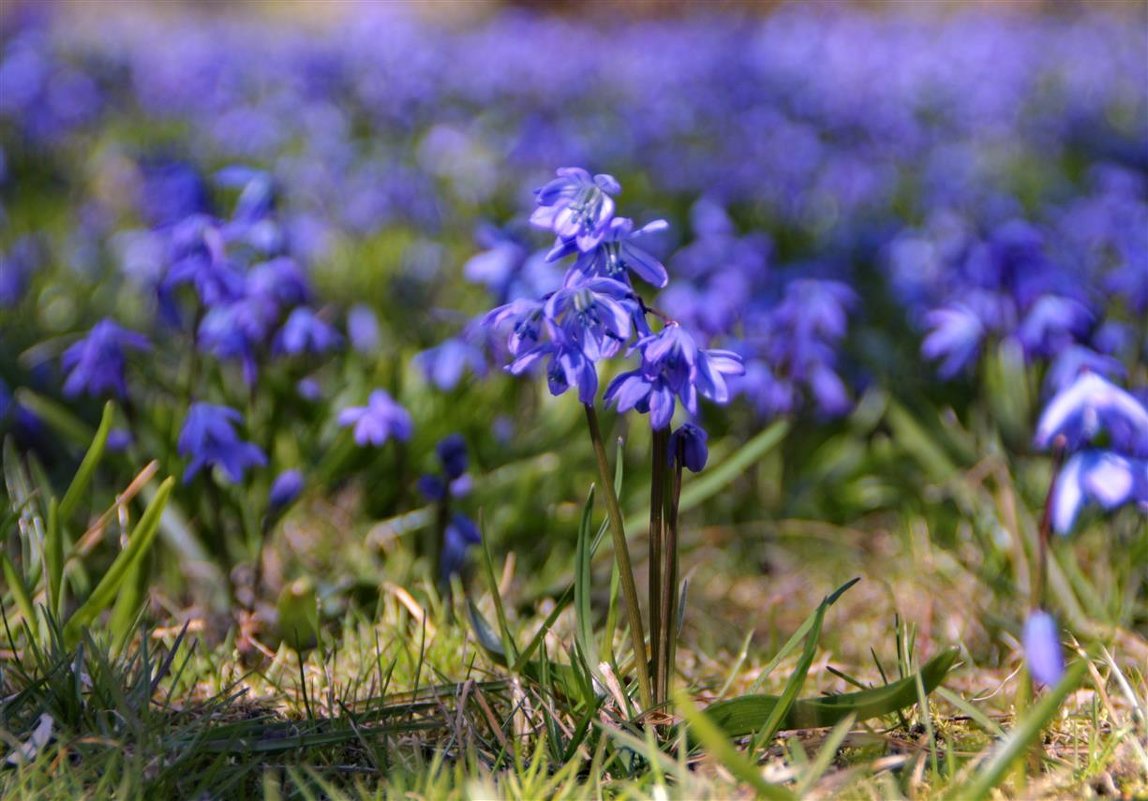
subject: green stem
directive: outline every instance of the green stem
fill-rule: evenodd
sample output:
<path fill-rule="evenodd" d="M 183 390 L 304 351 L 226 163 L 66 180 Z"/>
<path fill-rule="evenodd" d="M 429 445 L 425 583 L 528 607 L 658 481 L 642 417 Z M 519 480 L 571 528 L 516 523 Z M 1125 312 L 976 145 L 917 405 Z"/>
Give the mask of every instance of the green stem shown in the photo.
<path fill-rule="evenodd" d="M 1064 454 L 1064 449 L 1059 442 L 1054 444 L 1053 464 L 1048 493 L 1047 493 L 1038 530 L 1037 557 L 1037 563 L 1036 568 L 1033 572 L 1032 589 L 1032 596 L 1030 600 L 1030 606 L 1033 610 L 1043 607 L 1044 595 L 1044 590 L 1047 584 L 1047 556 L 1048 548 L 1051 537 L 1051 522 L 1053 491 L 1063 462 Z"/>
<path fill-rule="evenodd" d="M 614 488 L 604 445 L 595 409 L 591 404 L 584 404 L 588 426 L 596 458 L 602 493 L 606 501 L 615 554 L 619 570 L 630 630 L 638 681 L 640 698 L 644 710 L 653 707 L 643 625 L 638 602 L 638 596 L 625 535 L 622 513 Z"/>
<path fill-rule="evenodd" d="M 659 603 L 662 626 L 659 632 L 660 638 L 657 648 L 660 658 L 656 666 L 655 693 L 660 698 L 668 698 L 674 670 L 677 628 L 676 624 L 678 573 L 678 511 L 681 493 L 682 477 L 683 443 L 679 443 L 674 462 L 673 483 L 667 506 L 661 566 L 661 589 Z"/>
<path fill-rule="evenodd" d="M 648 532 L 649 558 L 648 591 L 648 606 L 650 617 L 650 636 L 651 658 L 656 674 L 658 670 L 661 638 L 660 632 L 666 621 L 661 617 L 662 567 L 663 540 L 664 536 L 663 519 L 665 498 L 667 455 L 669 432 L 668 428 L 653 431 L 650 500 L 650 522 Z M 654 700 L 656 704 L 664 704 L 667 699 L 655 677 Z"/>

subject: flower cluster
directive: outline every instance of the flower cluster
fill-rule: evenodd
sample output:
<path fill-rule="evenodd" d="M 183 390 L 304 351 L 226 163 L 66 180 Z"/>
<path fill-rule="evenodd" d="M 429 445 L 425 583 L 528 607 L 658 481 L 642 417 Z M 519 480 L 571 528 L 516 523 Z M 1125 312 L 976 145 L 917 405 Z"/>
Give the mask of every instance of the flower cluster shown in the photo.
<path fill-rule="evenodd" d="M 623 412 L 633 409 L 649 414 L 654 430 L 668 429 L 678 402 L 692 418 L 699 414 L 698 396 L 724 404 L 731 398 L 727 378 L 745 373 L 742 359 L 731 351 L 702 349 L 688 329 L 648 308 L 632 283 L 634 276 L 660 289 L 670 281 L 665 267 L 658 258 L 640 246 L 638 239 L 669 227 L 662 219 L 636 229 L 631 219 L 615 217 L 613 196 L 622 190 L 612 175 L 592 175 L 581 168 L 558 169 L 556 178 L 536 191 L 537 207 L 530 222 L 553 232 L 557 238 L 545 259 L 552 262 L 573 255 L 559 288 L 535 299 L 518 298 L 489 312 L 481 323 L 489 330 L 509 333 L 505 346 L 512 359 L 505 369 L 516 376 L 543 364 L 551 393 L 558 396 L 575 387 L 582 404 L 593 405 L 599 390 L 598 363 L 615 357 L 624 349 L 639 355 L 639 368 L 618 375 L 605 390 L 604 400 Z M 661 318 L 661 330 L 652 330 L 649 317 Z"/>
<path fill-rule="evenodd" d="M 452 434 L 441 440 L 435 447 L 436 459 L 441 472 L 425 474 L 419 480 L 419 490 L 428 500 L 438 504 L 443 513 L 441 523 L 443 527 L 438 569 L 441 579 L 445 581 L 453 574 L 459 573 L 464 565 L 468 548 L 481 543 L 481 534 L 476 524 L 467 516 L 450 508 L 452 501 L 465 497 L 470 491 L 471 479 L 468 473 L 469 461 L 465 440 L 458 434 Z"/>
<path fill-rule="evenodd" d="M 1066 388 L 1055 395 L 1047 405 L 1038 423 L 1035 444 L 1042 449 L 1056 449 L 1068 455 L 1056 478 L 1051 497 L 1051 519 L 1054 530 L 1061 534 L 1070 532 L 1083 506 L 1090 501 L 1108 511 L 1127 504 L 1135 504 L 1148 514 L 1148 409 L 1140 400 L 1096 373 L 1083 372 Z"/>

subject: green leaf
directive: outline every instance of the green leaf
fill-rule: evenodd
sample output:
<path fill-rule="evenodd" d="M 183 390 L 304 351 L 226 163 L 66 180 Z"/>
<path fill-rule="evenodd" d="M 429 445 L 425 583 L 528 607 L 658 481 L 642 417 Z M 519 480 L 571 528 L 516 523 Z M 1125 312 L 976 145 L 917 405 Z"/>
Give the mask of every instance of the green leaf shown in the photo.
<path fill-rule="evenodd" d="M 81 500 L 91 481 L 104 452 L 114 419 L 114 405 L 109 401 L 104 407 L 101 422 L 91 443 L 71 483 L 59 505 L 59 513 L 61 521 L 68 521 L 76 511 Z"/>
<path fill-rule="evenodd" d="M 833 602 L 828 596 L 819 605 L 814 615 L 813 621 L 805 640 L 803 651 L 787 682 L 782 694 L 777 700 L 766 719 L 754 737 L 754 749 L 770 741 L 780 728 L 786 716 L 792 708 L 803 686 L 816 654 L 821 629 L 825 613 Z"/>
<path fill-rule="evenodd" d="M 94 433 L 90 425 L 83 421 L 64 405 L 47 397 L 34 392 L 25 387 L 19 387 L 14 394 L 19 403 L 29 409 L 46 422 L 60 434 L 82 447 L 92 442 Z"/>
<path fill-rule="evenodd" d="M 890 714 L 917 702 L 916 674 L 879 688 L 831 696 L 795 700 L 780 724 L 779 730 L 828 727 L 834 726 L 851 714 L 859 721 Z M 728 736 L 737 737 L 751 734 L 761 729 L 781 700 L 777 696 L 763 695 L 750 695 L 715 703 L 706 709 L 707 714 Z M 919 670 L 921 680 L 926 692 L 931 692 L 938 687 L 957 659 L 957 649 L 949 649 L 933 658 Z"/>
<path fill-rule="evenodd" d="M 48 500 L 47 522 L 45 531 L 44 556 L 48 586 L 48 606 L 54 615 L 59 615 L 61 603 L 64 560 L 63 533 L 61 527 L 61 516 L 57 499 L 53 497 Z"/>
<path fill-rule="evenodd" d="M 23 579 L 9 558 L 4 552 L 0 551 L 0 564 L 7 585 L 11 591 L 17 606 L 27 623 L 30 630 L 35 631 L 36 619 L 35 608 L 31 598 L 31 594 Z"/>
<path fill-rule="evenodd" d="M 594 639 L 591 603 L 591 537 L 590 533 L 595 489 L 592 484 L 581 516 L 574 561 L 574 604 L 576 625 L 575 632 L 575 643 L 578 654 L 587 670 L 593 675 L 597 675 L 598 655 Z"/>
<path fill-rule="evenodd" d="M 63 632 L 66 643 L 77 642 L 80 631 L 92 622 L 101 611 L 113 602 L 132 566 L 147 553 L 154 542 L 163 509 L 174 487 L 175 480 L 170 476 L 162 483 L 129 537 L 128 543 L 112 563 L 90 595 L 65 624 Z"/>
<path fill-rule="evenodd" d="M 1031 745 L 1037 741 L 1045 727 L 1055 716 L 1066 697 L 1080 685 L 1088 669 L 1087 660 L 1080 660 L 1071 666 L 1061 681 L 1030 709 L 997 747 L 991 756 L 970 780 L 954 788 L 947 794 L 946 798 L 975 800 L 986 798 L 1003 780 L 1014 761 L 1022 757 Z"/>
<path fill-rule="evenodd" d="M 492 557 L 490 552 L 482 518 L 480 516 L 479 525 L 482 530 L 482 546 L 486 573 L 495 608 L 499 630 L 502 639 L 503 651 L 510 663 L 517 662 L 517 649 L 514 642 L 513 633 L 511 632 L 500 593 Z"/>

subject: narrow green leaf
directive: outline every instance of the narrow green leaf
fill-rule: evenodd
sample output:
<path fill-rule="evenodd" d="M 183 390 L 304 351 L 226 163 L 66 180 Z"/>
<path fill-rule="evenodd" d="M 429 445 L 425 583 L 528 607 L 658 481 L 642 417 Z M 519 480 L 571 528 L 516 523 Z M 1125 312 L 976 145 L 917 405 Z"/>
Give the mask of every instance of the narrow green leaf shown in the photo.
<path fill-rule="evenodd" d="M 467 608 L 469 621 L 480 646 L 495 663 L 505 666 L 508 664 L 504 644 L 479 610 L 472 599 L 467 599 Z"/>
<path fill-rule="evenodd" d="M 590 532 L 595 490 L 592 484 L 582 513 L 577 540 L 574 563 L 574 604 L 576 625 L 575 632 L 575 642 L 578 653 L 586 668 L 592 675 L 596 675 L 598 662 L 597 649 L 594 639 L 591 603 L 591 551 Z"/>
<path fill-rule="evenodd" d="M 30 591 L 23 579 L 5 552 L 0 551 L 0 564 L 6 583 L 12 594 L 18 608 L 28 625 L 30 630 L 35 630 L 36 619 L 35 610 Z"/>
<path fill-rule="evenodd" d="M 760 769 L 734 748 L 721 728 L 704 713 L 697 708 L 683 692 L 674 691 L 674 704 L 678 712 L 686 721 L 692 733 L 710 755 L 721 764 L 736 778 L 750 786 L 760 798 L 773 799 L 780 801 L 793 801 L 799 797 L 786 788 L 766 782 Z"/>
<path fill-rule="evenodd" d="M 1006 776 L 1012 763 L 1021 757 L 1040 736 L 1047 724 L 1054 718 L 1065 698 L 1080 685 L 1088 669 L 1088 661 L 1080 660 L 1071 666 L 1061 681 L 1027 712 L 970 780 L 954 788 L 947 794 L 948 798 L 973 800 L 987 798 Z"/>
<path fill-rule="evenodd" d="M 72 481 L 59 505 L 60 520 L 68 521 L 77 510 L 79 504 L 92 479 L 105 450 L 114 420 L 114 407 L 110 400 L 104 407 L 101 421 L 94 437 Z"/>
<path fill-rule="evenodd" d="M 778 730 L 827 727 L 835 725 L 850 714 L 855 714 L 857 722 L 885 715 L 916 703 L 917 699 L 916 675 L 882 687 L 856 692 L 794 701 Z M 779 702 L 778 696 L 762 695 L 748 695 L 715 703 L 706 709 L 707 714 L 731 737 L 745 736 L 761 729 Z M 931 692 L 939 686 L 958 656 L 957 649 L 950 649 L 933 658 L 920 669 L 921 680 L 926 692 Z"/>
<path fill-rule="evenodd" d="M 130 570 L 131 566 L 146 553 L 154 542 L 163 509 L 174 487 L 175 479 L 169 476 L 160 486 L 154 498 L 149 504 L 129 537 L 128 543 L 113 562 L 90 595 L 71 617 L 64 626 L 64 637 L 67 642 L 75 642 L 80 631 L 94 620 L 96 616 L 114 600 Z"/>
<path fill-rule="evenodd" d="M 751 694 L 760 688 L 764 682 L 781 661 L 787 657 L 803 640 L 813 625 L 818 611 L 814 610 L 803 622 L 778 652 L 762 670 L 760 674 L 751 687 Z M 825 603 L 831 607 L 846 591 L 861 580 L 857 577 L 839 587 L 825 599 Z"/>
<path fill-rule="evenodd" d="M 831 603 L 827 597 L 819 605 L 814 617 L 813 623 L 806 637 L 804 648 L 798 662 L 788 680 L 782 694 L 767 717 L 765 722 L 754 736 L 754 750 L 770 741 L 780 728 L 803 686 L 816 654 L 821 629 L 825 613 Z"/>
<path fill-rule="evenodd" d="M 44 553 L 44 561 L 48 586 L 48 606 L 52 613 L 58 615 L 60 611 L 64 560 L 63 534 L 61 528 L 61 518 L 59 504 L 55 497 L 51 497 L 48 502 L 47 519 L 45 530 Z"/>
<path fill-rule="evenodd" d="M 503 649 L 509 662 L 513 663 L 517 661 L 517 652 L 500 593 L 492 556 L 489 549 L 487 538 L 483 529 L 482 534 L 482 544 L 486 573 L 495 608 L 498 625 L 503 644 Z M 480 527 L 484 529 L 481 518 L 480 519 Z"/>

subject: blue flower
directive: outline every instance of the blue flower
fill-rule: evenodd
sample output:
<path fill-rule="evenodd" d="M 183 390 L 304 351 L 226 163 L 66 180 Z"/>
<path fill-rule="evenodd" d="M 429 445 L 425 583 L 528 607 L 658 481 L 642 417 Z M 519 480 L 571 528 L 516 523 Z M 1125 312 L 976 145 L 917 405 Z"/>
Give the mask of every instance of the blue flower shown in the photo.
<path fill-rule="evenodd" d="M 980 318 L 967 306 L 958 303 L 928 312 L 926 316 L 927 324 L 932 330 L 922 343 L 922 355 L 929 359 L 944 359 L 939 372 L 944 377 L 951 377 L 976 361 L 986 332 Z"/>
<path fill-rule="evenodd" d="M 403 441 L 409 440 L 413 430 L 413 423 L 409 413 L 383 390 L 377 389 L 370 394 L 367 406 L 349 407 L 341 411 L 338 417 L 338 424 L 344 427 L 353 426 L 355 442 L 361 446 L 372 445 L 381 446 L 392 436 Z"/>
<path fill-rule="evenodd" d="M 620 192 L 620 186 L 612 176 L 604 174 L 592 176 L 582 168 L 563 168 L 557 170 L 558 177 L 536 191 L 537 208 L 530 217 L 531 224 L 551 230 L 562 240 L 573 240 L 579 251 L 588 252 L 602 241 L 615 208 L 611 195 Z"/>
<path fill-rule="evenodd" d="M 439 345 L 421 352 L 414 357 L 413 361 L 422 371 L 426 379 L 441 390 L 448 391 L 457 386 L 468 368 L 477 376 L 484 376 L 487 371 L 487 362 L 482 350 L 461 338 L 448 338 Z"/>
<path fill-rule="evenodd" d="M 740 356 L 730 351 L 699 349 L 691 335 L 677 324 L 670 322 L 658 333 L 643 337 L 634 347 L 641 352 L 641 364 L 638 370 L 621 374 L 612 381 L 605 393 L 606 403 L 616 403 L 619 413 L 634 408 L 643 413 L 650 412 L 651 427 L 657 431 L 666 428 L 672 419 L 676 397 L 692 417 L 698 413 L 697 398 L 698 394 L 720 403 L 728 402 L 730 394 L 725 377 L 744 374 L 744 366 Z"/>
<path fill-rule="evenodd" d="M 269 491 L 268 499 L 270 509 L 274 511 L 281 510 L 293 503 L 302 491 L 305 482 L 302 472 L 296 469 L 289 469 L 282 472 L 275 478 Z"/>
<path fill-rule="evenodd" d="M 229 407 L 201 402 L 191 404 L 178 440 L 178 450 L 181 455 L 191 457 L 191 461 L 184 474 L 184 482 L 189 483 L 199 471 L 206 467 L 219 466 L 232 483 L 240 482 L 247 468 L 264 466 L 267 460 L 262 450 L 253 444 L 241 440 L 236 433 L 234 426 L 242 421 L 241 413 Z"/>
<path fill-rule="evenodd" d="M 335 349 L 341 344 L 341 338 L 334 328 L 319 318 L 314 311 L 306 307 L 298 307 L 292 311 L 276 336 L 274 345 L 276 352 L 297 355 L 305 352 L 319 354 Z"/>
<path fill-rule="evenodd" d="M 1148 459 L 1139 459 L 1101 450 L 1086 450 L 1073 455 L 1058 473 L 1052 489 L 1051 506 L 1053 529 L 1060 534 L 1069 534 L 1085 502 L 1094 502 L 1108 512 L 1129 503 L 1136 503 L 1148 514 Z"/>
<path fill-rule="evenodd" d="M 481 543 L 481 533 L 473 521 L 460 513 L 454 513 L 444 533 L 443 551 L 440 555 L 440 569 L 443 580 L 449 579 L 450 575 L 460 572 L 464 564 L 467 551 L 470 547 Z"/>
<path fill-rule="evenodd" d="M 448 479 L 453 480 L 460 478 L 468 469 L 468 456 L 466 443 L 461 434 L 454 433 L 444 438 L 436 445 L 436 454 Z"/>
<path fill-rule="evenodd" d="M 1037 447 L 1046 448 L 1057 444 L 1071 452 L 1090 444 L 1103 432 L 1107 433 L 1112 447 L 1120 452 L 1139 457 L 1148 457 L 1148 410 L 1132 395 L 1095 373 L 1086 372 L 1079 375 L 1073 384 L 1053 397 L 1045 409 L 1038 423 L 1035 441 Z"/>
<path fill-rule="evenodd" d="M 364 304 L 356 304 L 349 311 L 347 317 L 347 331 L 352 347 L 359 353 L 365 355 L 372 355 L 379 349 L 381 342 L 381 336 L 378 319 L 374 311 L 368 306 Z"/>
<path fill-rule="evenodd" d="M 620 281 L 629 281 L 628 273 L 632 271 L 644 281 L 658 288 L 665 287 L 668 282 L 668 274 L 663 264 L 655 257 L 638 247 L 633 241 L 643 236 L 666 230 L 669 224 L 664 220 L 656 220 L 635 231 L 633 221 L 627 218 L 614 218 L 610 222 L 602 241 L 590 251 L 582 252 L 567 275 L 565 282 L 567 286 L 581 282 L 592 276 L 602 276 Z M 553 260 L 574 251 L 565 243 L 559 243 L 547 258 Z"/>
<path fill-rule="evenodd" d="M 1025 659 L 1030 675 L 1039 683 L 1049 686 L 1057 684 L 1063 676 L 1065 669 L 1058 628 L 1055 619 L 1047 612 L 1039 609 L 1032 612 L 1025 623 L 1022 636 Z"/>
<path fill-rule="evenodd" d="M 543 309 L 548 326 L 559 329 L 566 340 L 578 348 L 592 361 L 613 356 L 631 333 L 631 320 L 637 309 L 633 299 L 633 291 L 629 286 L 611 278 L 590 278 L 581 283 L 568 286 L 552 294 Z"/>
<path fill-rule="evenodd" d="M 1123 378 L 1125 374 L 1124 366 L 1116 358 L 1100 353 L 1081 345 L 1072 345 L 1061 350 L 1049 368 L 1044 381 L 1045 387 L 1053 392 L 1059 392 L 1067 388 L 1084 372 L 1092 372 L 1109 379 Z"/>
<path fill-rule="evenodd" d="M 578 387 L 578 398 L 584 404 L 592 404 L 597 393 L 598 379 L 595 364 L 575 345 L 567 341 L 559 334 L 559 340 L 539 344 L 519 354 L 515 360 L 505 368 L 507 372 L 517 376 L 531 369 L 541 360 L 548 357 L 547 370 L 548 389 L 556 397 L 563 394 L 572 387 Z"/>
<path fill-rule="evenodd" d="M 7 255 L 0 253 L 0 308 L 12 308 L 24 297 L 32 274 L 42 259 L 38 246 L 33 238 L 25 236 L 16 241 Z M 0 224 L 4 218 L 0 212 Z"/>
<path fill-rule="evenodd" d="M 679 459 L 682 466 L 695 473 L 700 472 L 704 467 L 708 459 L 708 436 L 704 429 L 692 423 L 685 423 L 674 431 L 671 435 L 668 448 L 670 459 L 674 461 Z"/>
<path fill-rule="evenodd" d="M 1093 320 L 1093 314 L 1079 301 L 1064 296 L 1049 294 L 1039 298 L 1026 314 L 1017 331 L 1017 336 L 1024 348 L 1026 355 L 1048 357 L 1054 355 L 1080 339 L 1087 331 Z"/>
<path fill-rule="evenodd" d="M 147 339 L 141 334 L 124 329 L 110 319 L 105 319 L 93 326 L 88 335 L 71 346 L 63 353 L 62 360 L 63 367 L 71 372 L 64 384 L 64 393 L 70 397 L 83 393 L 96 397 L 101 397 L 110 394 L 120 398 L 126 397 L 127 391 L 125 380 L 125 350 L 148 350 L 150 346 Z"/>

